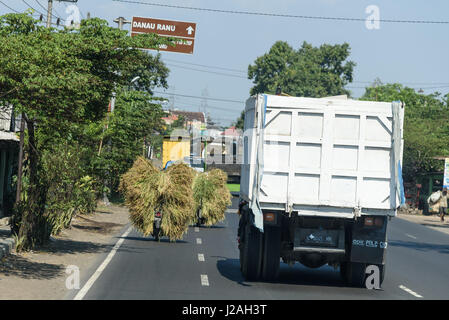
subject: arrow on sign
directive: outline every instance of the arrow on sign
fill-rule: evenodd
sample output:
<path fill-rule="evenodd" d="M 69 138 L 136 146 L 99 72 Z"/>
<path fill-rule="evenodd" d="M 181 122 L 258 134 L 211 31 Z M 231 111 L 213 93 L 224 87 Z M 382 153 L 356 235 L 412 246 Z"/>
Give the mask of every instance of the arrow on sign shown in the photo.
<path fill-rule="evenodd" d="M 191 35 L 194 30 L 195 29 L 191 26 L 190 26 L 186 29 L 188 33 L 188 35 Z"/>

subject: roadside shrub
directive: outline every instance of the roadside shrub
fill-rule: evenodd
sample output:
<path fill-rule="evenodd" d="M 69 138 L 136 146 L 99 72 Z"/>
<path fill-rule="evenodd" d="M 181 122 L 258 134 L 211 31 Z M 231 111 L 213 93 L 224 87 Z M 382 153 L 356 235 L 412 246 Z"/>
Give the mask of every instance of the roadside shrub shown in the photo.
<path fill-rule="evenodd" d="M 65 228 L 69 227 L 73 218 L 78 214 L 90 214 L 96 209 L 96 199 L 94 187 L 94 181 L 91 177 L 84 174 L 81 164 L 81 155 L 76 145 L 60 144 L 44 154 L 43 159 L 48 189 L 44 216 L 52 227 L 52 234 L 58 234 Z"/>

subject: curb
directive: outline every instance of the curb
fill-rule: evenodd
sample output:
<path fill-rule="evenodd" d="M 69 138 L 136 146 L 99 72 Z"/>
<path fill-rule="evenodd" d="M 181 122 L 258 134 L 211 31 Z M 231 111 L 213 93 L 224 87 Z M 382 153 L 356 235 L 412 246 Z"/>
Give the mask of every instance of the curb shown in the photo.
<path fill-rule="evenodd" d="M 13 248 L 15 248 L 15 242 L 13 238 L 6 238 L 8 239 L 0 240 L 0 259 L 10 254 Z"/>

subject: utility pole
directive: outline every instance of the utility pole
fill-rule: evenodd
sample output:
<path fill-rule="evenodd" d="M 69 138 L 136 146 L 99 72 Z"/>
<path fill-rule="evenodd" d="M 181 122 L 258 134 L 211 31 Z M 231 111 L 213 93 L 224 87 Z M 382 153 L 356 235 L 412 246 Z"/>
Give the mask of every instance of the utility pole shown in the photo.
<path fill-rule="evenodd" d="M 53 0 L 48 0 L 47 17 L 46 27 L 49 28 L 51 27 L 51 22 L 52 18 L 51 20 L 53 5 Z"/>
<path fill-rule="evenodd" d="M 16 205 L 19 203 L 21 194 L 22 185 L 23 165 L 24 143 L 25 118 L 25 114 L 23 111 L 21 115 L 20 132 L 19 152 L 18 167 L 18 173 L 16 191 L 16 202 L 15 200 Z M 53 3 L 53 0 L 48 0 L 47 16 L 46 27 L 49 28 L 51 27 L 51 19 Z"/>
<path fill-rule="evenodd" d="M 18 174 L 16 190 L 16 205 L 18 204 L 20 200 L 22 181 L 23 164 L 24 134 L 25 122 L 24 117 L 24 113 L 22 112 L 20 128 L 20 136 L 19 149 L 18 170 Z"/>
<path fill-rule="evenodd" d="M 132 22 L 127 20 L 123 17 L 119 17 L 115 19 L 114 18 L 114 22 L 118 24 L 118 28 L 121 30 L 123 30 L 123 26 L 126 24 L 130 24 Z"/>
<path fill-rule="evenodd" d="M 112 92 L 112 96 L 110 100 L 110 109 L 108 110 L 111 114 L 114 112 L 116 100 L 116 94 L 115 87 L 116 89 L 116 85 L 114 82 L 114 91 Z M 115 19 L 114 18 L 114 22 L 118 24 L 118 28 L 123 31 L 123 27 L 125 24 L 129 24 L 132 22 L 127 20 L 123 17 L 119 17 Z M 110 203 L 106 192 L 103 192 L 103 202 L 107 207 Z M 109 181 L 110 191 L 112 195 L 112 183 L 113 182 Z M 109 148 L 111 148 L 111 142 L 110 138 L 108 142 Z M 108 171 L 108 177 L 111 174 L 109 170 Z M 107 180 L 106 178 L 105 185 L 107 185 L 108 181 Z M 100 155 L 101 149 L 101 143 L 99 153 Z M 137 80 L 137 78 L 135 78 L 131 83 L 135 80 Z M 109 118 L 109 113 L 108 115 L 108 120 Z"/>
<path fill-rule="evenodd" d="M 49 28 L 51 27 L 52 18 L 51 18 L 53 14 L 52 15 L 53 7 L 53 0 L 48 0 L 47 15 L 46 27 Z M 58 0 L 56 1 L 63 2 L 77 3 L 78 0 Z M 58 27 L 59 25 L 59 18 L 58 20 Z"/>
<path fill-rule="evenodd" d="M 118 24 L 118 28 L 121 30 L 123 30 L 123 26 L 126 24 L 130 24 L 132 22 L 127 20 L 123 17 L 119 17 L 115 19 L 114 18 L 114 22 Z M 112 94 L 111 103 L 111 113 L 113 113 L 115 106 L 116 94 L 115 90 Z M 115 85 L 114 86 L 115 88 Z"/>

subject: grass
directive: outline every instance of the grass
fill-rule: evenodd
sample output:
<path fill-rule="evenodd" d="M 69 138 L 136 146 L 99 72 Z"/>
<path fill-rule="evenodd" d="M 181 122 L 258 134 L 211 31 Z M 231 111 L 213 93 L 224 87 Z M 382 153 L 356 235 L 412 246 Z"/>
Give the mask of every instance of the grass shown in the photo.
<path fill-rule="evenodd" d="M 227 184 L 227 186 L 230 192 L 240 192 L 240 184 Z"/>

